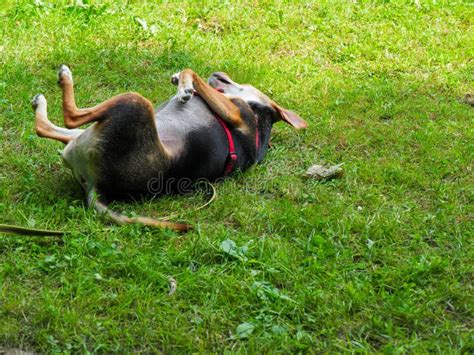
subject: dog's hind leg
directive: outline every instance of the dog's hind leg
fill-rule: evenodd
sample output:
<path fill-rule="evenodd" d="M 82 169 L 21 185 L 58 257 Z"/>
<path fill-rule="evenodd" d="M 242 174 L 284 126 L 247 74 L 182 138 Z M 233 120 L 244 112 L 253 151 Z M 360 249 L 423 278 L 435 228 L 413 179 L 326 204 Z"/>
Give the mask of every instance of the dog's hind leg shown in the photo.
<path fill-rule="evenodd" d="M 127 93 L 119 95 L 107 100 L 102 103 L 90 108 L 78 108 L 75 101 L 72 74 L 69 68 L 65 65 L 61 65 L 58 74 L 58 83 L 62 89 L 63 93 L 63 107 L 64 123 L 67 128 L 76 128 L 88 123 L 100 120 L 106 116 L 110 108 L 117 105 L 138 102 L 143 105 L 150 106 L 153 112 L 153 105 L 147 99 L 136 93 Z"/>
<path fill-rule="evenodd" d="M 60 66 L 58 73 L 58 85 L 61 87 L 63 96 L 62 104 L 63 108 L 64 123 L 66 127 L 71 128 L 75 128 L 80 126 L 86 123 L 86 118 L 91 115 L 94 110 L 94 108 L 79 109 L 76 105 L 74 91 L 74 86 L 73 82 L 72 73 L 68 67 L 64 64 Z"/>
<path fill-rule="evenodd" d="M 32 106 L 35 112 L 35 129 L 38 136 L 46 138 L 49 138 L 60 141 L 66 144 L 68 143 L 77 136 L 81 134 L 84 131 L 80 129 L 67 129 L 57 126 L 50 122 L 47 116 L 47 102 L 44 96 L 39 94 L 33 98 L 32 102 Z"/>

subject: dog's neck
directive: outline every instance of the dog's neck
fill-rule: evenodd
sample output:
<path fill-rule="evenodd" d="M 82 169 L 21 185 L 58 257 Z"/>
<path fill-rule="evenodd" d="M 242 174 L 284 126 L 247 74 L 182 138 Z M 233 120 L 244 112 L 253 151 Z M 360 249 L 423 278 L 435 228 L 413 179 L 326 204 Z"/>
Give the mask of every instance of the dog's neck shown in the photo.
<path fill-rule="evenodd" d="M 253 102 L 249 102 L 248 104 L 254 114 L 258 130 L 259 138 L 259 145 L 257 149 L 257 154 L 256 163 L 261 162 L 264 158 L 268 150 L 270 139 L 272 127 L 274 120 L 273 116 L 274 114 L 269 108 L 258 103 Z"/>

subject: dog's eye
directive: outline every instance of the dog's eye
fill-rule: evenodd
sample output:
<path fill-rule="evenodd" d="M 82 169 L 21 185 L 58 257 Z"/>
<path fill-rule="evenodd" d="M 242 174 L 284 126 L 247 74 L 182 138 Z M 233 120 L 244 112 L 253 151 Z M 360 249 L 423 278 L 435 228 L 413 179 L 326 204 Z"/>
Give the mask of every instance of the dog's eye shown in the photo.
<path fill-rule="evenodd" d="M 226 79 L 219 75 L 215 75 L 216 78 L 220 81 L 226 84 L 230 84 L 230 82 Z"/>

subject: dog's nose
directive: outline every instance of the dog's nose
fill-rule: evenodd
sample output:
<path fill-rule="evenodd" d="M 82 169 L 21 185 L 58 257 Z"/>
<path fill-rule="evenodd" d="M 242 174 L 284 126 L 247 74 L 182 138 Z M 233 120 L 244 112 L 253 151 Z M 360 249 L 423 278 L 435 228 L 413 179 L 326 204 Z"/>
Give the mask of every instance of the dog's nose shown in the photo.
<path fill-rule="evenodd" d="M 231 84 L 233 83 L 229 76 L 226 73 L 222 72 L 216 72 L 212 74 L 213 77 L 222 82 L 226 84 Z"/>

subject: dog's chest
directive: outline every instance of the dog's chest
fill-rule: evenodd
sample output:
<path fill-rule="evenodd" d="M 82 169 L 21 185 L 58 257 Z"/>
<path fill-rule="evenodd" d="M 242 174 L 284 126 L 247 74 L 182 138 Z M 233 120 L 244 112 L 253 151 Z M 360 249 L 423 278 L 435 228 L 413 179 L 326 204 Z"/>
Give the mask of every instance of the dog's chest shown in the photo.
<path fill-rule="evenodd" d="M 216 120 L 214 116 L 202 99 L 198 97 L 194 97 L 188 103 L 184 104 L 180 103 L 177 99 L 173 98 L 159 108 L 155 115 L 155 121 L 160 141 L 173 156 L 178 156 L 183 154 L 184 150 L 189 148 L 196 140 L 196 135 L 202 135 L 203 140 L 212 138 L 212 133 L 216 126 Z M 205 149 L 205 147 L 200 147 L 200 149 Z"/>

